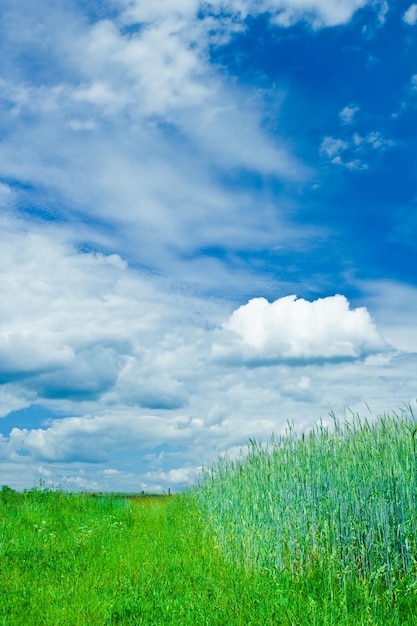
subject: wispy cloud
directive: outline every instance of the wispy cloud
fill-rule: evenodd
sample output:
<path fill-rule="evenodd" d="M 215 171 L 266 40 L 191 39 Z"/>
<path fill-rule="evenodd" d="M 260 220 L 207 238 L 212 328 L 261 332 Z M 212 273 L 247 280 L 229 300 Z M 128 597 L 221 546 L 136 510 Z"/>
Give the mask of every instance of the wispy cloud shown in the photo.
<path fill-rule="evenodd" d="M 342 123 L 343 124 L 348 125 L 352 124 L 356 115 L 360 109 L 359 107 L 354 105 L 355 104 L 349 104 L 342 109 L 339 114 L 340 119 Z"/>
<path fill-rule="evenodd" d="M 337 156 L 348 148 L 348 144 L 340 138 L 326 137 L 325 136 L 320 147 L 320 152 L 330 158 Z"/>
<path fill-rule="evenodd" d="M 252 0 L 244 5 L 238 0 L 218 0 L 220 1 L 209 3 L 213 6 L 218 6 L 224 9 L 232 10 L 245 17 L 250 14 L 257 14 L 266 12 L 272 14 L 272 21 L 280 26 L 287 27 L 300 20 L 304 20 L 311 24 L 314 28 L 319 28 L 348 23 L 355 11 L 367 4 L 367 0 L 344 0 L 340 1 L 332 0 L 327 0 L 323 2 L 316 0 L 262 0 L 259 2 Z"/>
<path fill-rule="evenodd" d="M 214 246 L 251 247 L 254 231 L 268 243 L 280 227 L 269 208 L 257 200 L 257 194 L 243 187 L 238 196 L 221 181 L 225 173 L 237 174 L 242 170 L 297 183 L 306 176 L 307 170 L 278 137 L 273 138 L 263 130 L 261 113 L 245 96 L 245 92 L 225 81 L 209 64 L 208 53 L 213 24 L 197 18 L 197 3 L 187 3 L 175 10 L 161 11 L 130 4 L 117 21 L 105 20 L 89 25 L 72 15 L 73 26 L 56 39 L 54 24 L 47 23 L 41 34 L 48 39 L 48 54 L 62 60 L 60 71 L 56 68 L 47 82 L 36 70 L 19 79 L 12 71 L 3 83 L 8 122 L 13 131 L 2 144 L 3 176 L 31 184 L 45 203 L 46 190 L 60 217 L 72 217 L 74 238 L 94 236 L 75 223 L 89 219 L 111 225 L 113 239 L 122 238 L 129 257 L 140 263 L 162 271 L 182 262 L 182 255 Z M 26 36 L 21 44 L 29 53 L 35 47 L 41 53 L 39 30 L 25 18 Z M 123 30 L 136 19 L 142 21 L 138 33 Z M 16 207 L 25 203 L 25 194 L 17 188 Z M 289 242 L 289 230 L 283 226 L 282 238 Z M 260 206 L 256 213 L 249 209 L 255 202 Z"/>

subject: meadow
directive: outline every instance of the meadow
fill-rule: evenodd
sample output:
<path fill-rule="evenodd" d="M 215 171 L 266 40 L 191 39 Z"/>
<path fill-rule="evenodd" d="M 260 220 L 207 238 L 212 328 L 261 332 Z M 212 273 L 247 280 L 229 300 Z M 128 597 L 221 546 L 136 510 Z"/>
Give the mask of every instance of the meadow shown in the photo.
<path fill-rule="evenodd" d="M 207 625 L 357 626 L 387 624 L 402 626 L 417 624 L 417 425 L 410 410 L 397 415 L 385 416 L 371 423 L 354 416 L 329 428 L 319 425 L 309 433 L 299 435 L 290 427 L 285 437 L 273 438 L 264 445 L 253 441 L 236 461 L 222 456 L 212 468 L 204 470 L 200 485 L 176 496 L 126 498 L 49 490 L 37 487 L 20 494 L 5 486 L 0 490 L 0 626 L 14 626 Z"/>

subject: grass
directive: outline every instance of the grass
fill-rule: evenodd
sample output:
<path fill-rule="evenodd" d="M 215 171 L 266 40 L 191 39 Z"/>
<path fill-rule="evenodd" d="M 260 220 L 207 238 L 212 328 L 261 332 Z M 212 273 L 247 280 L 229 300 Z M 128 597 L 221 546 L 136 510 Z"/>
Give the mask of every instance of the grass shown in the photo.
<path fill-rule="evenodd" d="M 204 474 L 201 486 L 179 496 L 124 498 L 113 496 L 94 497 L 36 488 L 20 494 L 4 486 L 0 493 L 0 626 L 214 625 L 351 626 L 388 624 L 402 626 L 417 624 L 416 540 L 417 534 L 417 465 L 415 423 L 411 414 L 382 418 L 373 426 L 355 418 L 348 425 L 335 424 L 334 433 L 318 426 L 309 436 L 299 437 L 290 432 L 285 439 L 272 439 L 266 447 L 251 442 L 248 453 L 233 463 L 225 457 Z"/>
<path fill-rule="evenodd" d="M 93 498 L 78 494 L 69 494 L 35 489 L 25 494 L 17 494 L 6 488 L 0 494 L 0 625 L 5 626 L 66 626 L 109 626 L 115 624 L 149 625 L 180 624 L 196 626 L 200 624 L 268 624 L 275 614 L 274 599 L 264 603 L 264 591 L 258 579 L 228 565 L 215 545 L 204 539 L 202 520 L 192 499 L 186 496 L 174 496 L 163 498 L 142 498 L 134 501 L 111 498 Z"/>

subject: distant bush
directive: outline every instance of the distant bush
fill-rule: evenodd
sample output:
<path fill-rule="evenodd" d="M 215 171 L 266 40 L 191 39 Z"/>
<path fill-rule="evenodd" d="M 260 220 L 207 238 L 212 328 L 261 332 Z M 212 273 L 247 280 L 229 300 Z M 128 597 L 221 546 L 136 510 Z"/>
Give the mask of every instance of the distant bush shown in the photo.
<path fill-rule="evenodd" d="M 0 491 L 0 501 L 4 504 L 13 504 L 20 500 L 22 496 L 22 495 L 8 486 L 7 485 L 3 485 Z"/>

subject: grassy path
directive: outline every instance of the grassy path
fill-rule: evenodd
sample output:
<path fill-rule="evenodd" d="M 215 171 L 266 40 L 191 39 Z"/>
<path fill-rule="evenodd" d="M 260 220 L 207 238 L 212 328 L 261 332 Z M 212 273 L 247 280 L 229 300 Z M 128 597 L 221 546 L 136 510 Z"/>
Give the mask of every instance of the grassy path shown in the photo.
<path fill-rule="evenodd" d="M 225 564 L 215 546 L 204 541 L 200 521 L 187 500 L 178 497 L 146 499 L 131 503 L 92 499 L 81 496 L 36 492 L 15 498 L 14 502 L 0 503 L 0 626 L 62 626 L 159 625 L 171 624 L 197 626 L 207 624 L 217 625 L 282 623 L 276 620 L 267 619 L 264 609 L 256 610 L 262 603 L 260 590 L 248 589 L 246 577 Z"/>

